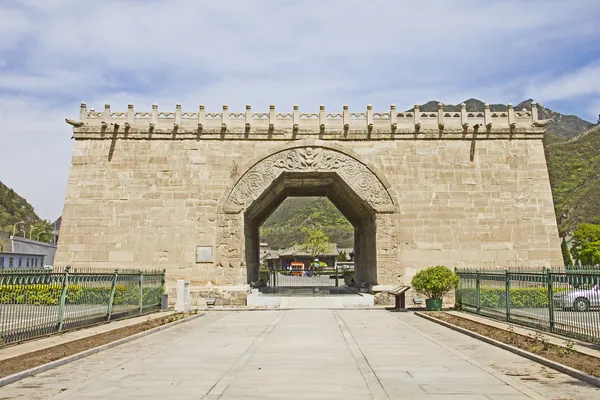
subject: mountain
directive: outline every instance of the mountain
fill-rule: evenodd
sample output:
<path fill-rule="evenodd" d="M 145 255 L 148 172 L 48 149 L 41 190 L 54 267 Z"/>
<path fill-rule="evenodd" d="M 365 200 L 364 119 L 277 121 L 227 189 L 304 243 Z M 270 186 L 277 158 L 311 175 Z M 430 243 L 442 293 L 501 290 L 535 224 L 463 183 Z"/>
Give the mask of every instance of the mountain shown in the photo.
<path fill-rule="evenodd" d="M 538 104 L 538 115 L 540 119 L 551 119 L 554 121 L 547 126 L 547 131 L 557 134 L 559 137 L 572 138 L 594 126 L 591 122 L 586 121 L 574 115 L 564 115 L 547 108 L 542 105 Z M 464 101 L 467 111 L 483 111 L 485 103 L 477 99 L 472 98 Z M 430 101 L 420 106 L 420 110 L 426 112 L 436 112 L 438 108 L 438 101 Z M 532 99 L 528 99 L 514 106 L 515 110 L 520 110 L 524 109 L 531 110 Z M 507 105 L 501 104 L 490 104 L 490 110 L 496 112 L 503 112 L 507 110 Z M 448 105 L 444 104 L 444 111 L 459 112 L 461 108 L 460 104 L 454 105 Z"/>
<path fill-rule="evenodd" d="M 600 125 L 575 139 L 564 139 L 551 132 L 547 133 L 545 140 L 546 157 L 554 201 L 557 221 L 561 234 L 571 233 L 579 223 L 585 222 L 592 223 L 600 223 L 600 151 Z"/>
<path fill-rule="evenodd" d="M 35 212 L 33 206 L 29 204 L 26 200 L 0 181 L 0 230 L 5 230 L 20 221 L 24 221 L 26 225 L 30 225 L 40 221 L 40 219 Z"/>
<path fill-rule="evenodd" d="M 320 226 L 327 235 L 332 243 L 336 243 L 338 248 L 348 248 L 353 247 L 354 237 L 353 227 L 333 204 L 325 197 L 289 197 L 282 203 L 264 223 L 260 230 L 260 241 L 268 243 L 270 249 L 282 249 L 303 241 L 304 235 L 301 231 L 303 227 Z"/>
<path fill-rule="evenodd" d="M 32 226 L 34 227 L 32 238 L 37 238 L 37 233 L 46 231 L 47 233 L 40 234 L 40 240 L 45 241 L 51 241 L 52 237 L 52 228 L 49 222 L 43 220 L 36 214 L 32 205 L 10 188 L 5 185 L 0 181 L 0 231 L 7 231 L 11 233 L 15 224 L 21 221 L 25 223 L 17 225 L 17 234 L 22 234 L 23 229 L 27 236 Z"/>

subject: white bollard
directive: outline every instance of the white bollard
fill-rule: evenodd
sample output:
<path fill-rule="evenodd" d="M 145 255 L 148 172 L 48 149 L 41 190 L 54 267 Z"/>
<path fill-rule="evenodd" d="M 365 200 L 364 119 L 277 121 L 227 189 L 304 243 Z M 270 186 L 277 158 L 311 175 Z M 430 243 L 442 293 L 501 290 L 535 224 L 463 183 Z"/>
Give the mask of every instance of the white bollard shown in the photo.
<path fill-rule="evenodd" d="M 177 296 L 176 300 L 175 311 L 180 312 L 187 311 L 191 308 L 190 297 L 190 281 L 186 280 L 177 280 L 176 292 Z"/>

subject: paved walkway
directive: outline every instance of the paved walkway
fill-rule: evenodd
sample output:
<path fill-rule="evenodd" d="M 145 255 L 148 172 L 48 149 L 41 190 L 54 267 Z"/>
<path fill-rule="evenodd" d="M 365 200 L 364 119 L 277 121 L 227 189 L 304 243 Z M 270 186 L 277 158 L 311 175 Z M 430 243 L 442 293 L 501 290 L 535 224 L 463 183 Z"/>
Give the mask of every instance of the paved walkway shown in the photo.
<path fill-rule="evenodd" d="M 0 389 L 0 399 L 24 398 L 31 399 L 76 399 L 99 398 L 124 399 L 335 399 L 458 399 L 462 400 L 525 399 L 570 399 L 579 400 L 600 398 L 600 390 L 532 362 L 410 314 L 355 310 L 293 310 L 287 311 L 213 312 L 197 319 L 4 387 Z"/>
<path fill-rule="evenodd" d="M 174 310 L 173 311 L 159 312 L 115 321 L 95 326 L 67 332 L 60 335 L 56 335 L 32 340 L 18 345 L 10 345 L 0 349 L 0 363 L 3 360 L 55 346 L 64 344 L 91 336 L 108 332 L 147 321 L 175 314 Z"/>

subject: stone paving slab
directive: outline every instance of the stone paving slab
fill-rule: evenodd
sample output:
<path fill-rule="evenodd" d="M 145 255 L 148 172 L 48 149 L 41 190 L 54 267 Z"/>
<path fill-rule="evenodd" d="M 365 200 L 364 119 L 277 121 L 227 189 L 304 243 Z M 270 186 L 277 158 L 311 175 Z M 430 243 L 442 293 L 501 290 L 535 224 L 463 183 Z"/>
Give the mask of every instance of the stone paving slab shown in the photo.
<path fill-rule="evenodd" d="M 355 310 L 292 310 L 271 312 L 215 312 L 75 362 L 0 388 L 0 399 L 149 399 L 158 398 L 181 399 L 414 399 L 508 400 L 556 398 L 579 400 L 600 398 L 600 390 L 510 353 L 407 313 Z M 516 371 L 534 377 L 539 381 L 522 381 L 506 374 Z"/>
<path fill-rule="evenodd" d="M 16 345 L 11 345 L 0 349 L 0 362 L 6 359 L 41 350 L 58 345 L 67 343 L 95 335 L 107 332 L 129 326 L 134 325 L 150 320 L 170 315 L 176 313 L 173 311 L 167 311 L 163 312 L 157 312 L 136 317 L 129 318 L 121 320 L 112 321 L 108 323 L 66 332 L 62 334 L 36 339 Z"/>
<path fill-rule="evenodd" d="M 440 341 L 447 347 L 505 376 L 509 376 L 516 380 L 529 389 L 549 399 L 574 400 L 586 400 L 600 398 L 600 389 L 537 363 L 514 354 L 489 344 L 485 343 L 416 316 L 412 315 L 410 322 L 410 327 L 424 333 L 434 340 Z M 497 399 L 512 398 L 503 395 L 487 395 L 491 398 Z M 404 319 L 400 317 L 401 323 L 405 323 Z"/>

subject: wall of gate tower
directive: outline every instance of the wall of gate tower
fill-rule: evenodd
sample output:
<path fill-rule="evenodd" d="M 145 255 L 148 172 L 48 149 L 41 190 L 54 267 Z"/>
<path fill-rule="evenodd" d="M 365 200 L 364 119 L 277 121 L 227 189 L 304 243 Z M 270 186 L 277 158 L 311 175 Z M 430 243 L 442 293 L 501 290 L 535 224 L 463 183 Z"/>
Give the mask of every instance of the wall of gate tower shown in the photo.
<path fill-rule="evenodd" d="M 375 169 L 386 180 L 395 202 L 394 210 L 376 214 L 377 280 L 378 285 L 398 284 L 398 274 L 406 284 L 419 269 L 439 264 L 451 267 L 497 267 L 558 265 L 562 263 L 558 234 L 542 139 L 543 131 L 494 134 L 465 135 L 468 130 L 446 134 L 420 131 L 399 137 L 384 135 L 360 140 L 327 138 L 323 131 L 305 135 L 306 139 L 266 136 L 260 140 L 251 137 L 221 138 L 195 136 L 177 137 L 177 130 L 169 135 L 135 131 L 122 132 L 98 123 L 98 127 L 76 126 L 73 155 L 55 264 L 80 267 L 131 268 L 166 268 L 169 283 L 182 278 L 191 280 L 193 285 L 242 285 L 247 283 L 244 256 L 243 213 L 223 212 L 224 199 L 237 181 L 261 156 L 289 147 L 306 145 L 344 149 Z M 196 262 L 197 246 L 212 247 L 213 254 L 210 262 Z"/>
<path fill-rule="evenodd" d="M 75 142 L 56 263 L 88 267 L 167 268 L 169 279 L 188 278 L 199 284 L 225 285 L 246 283 L 243 262 L 243 238 L 229 238 L 227 255 L 215 253 L 214 265 L 195 262 L 196 247 L 201 245 L 216 246 L 221 239 L 216 236 L 220 224 L 242 224 L 238 214 L 227 214 L 227 220 L 220 219 L 217 206 L 234 176 L 240 173 L 239 166 L 248 156 L 282 146 L 276 142 L 176 141 L 117 141 L 112 160 L 108 161 L 111 141 L 79 141 Z M 394 283 L 397 273 L 405 273 L 405 281 L 420 268 L 436 264 L 478 267 L 560 264 L 562 260 L 542 141 L 498 141 L 478 141 L 473 162 L 469 161 L 470 141 L 406 141 L 348 142 L 341 143 L 378 168 L 390 182 L 397 198 L 397 211 L 377 226 L 379 243 L 385 242 L 385 258 L 378 263 L 379 283 Z"/>

